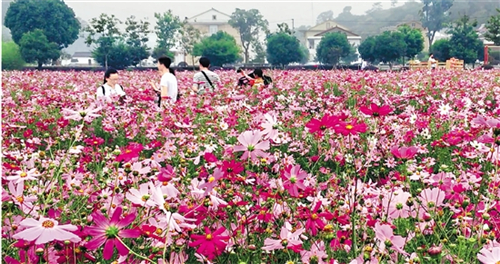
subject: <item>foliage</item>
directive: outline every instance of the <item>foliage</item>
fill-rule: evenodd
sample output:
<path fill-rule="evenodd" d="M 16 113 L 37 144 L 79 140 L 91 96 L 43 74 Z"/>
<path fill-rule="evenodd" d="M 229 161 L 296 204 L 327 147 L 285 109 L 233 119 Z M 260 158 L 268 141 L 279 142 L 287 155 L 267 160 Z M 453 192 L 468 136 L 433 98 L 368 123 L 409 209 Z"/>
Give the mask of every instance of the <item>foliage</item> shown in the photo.
<path fill-rule="evenodd" d="M 452 28 L 448 33 L 452 35 L 450 39 L 450 54 L 451 56 L 459 59 L 464 60 L 464 63 L 473 63 L 480 58 L 481 51 L 483 51 L 483 43 L 478 37 L 477 33 L 474 29 L 478 23 L 475 21 L 471 22 L 468 16 L 464 15 L 460 20 L 456 22 Z"/>
<path fill-rule="evenodd" d="M 301 64 L 304 64 L 308 62 L 310 58 L 310 55 L 309 50 L 306 46 L 301 44 L 300 46 L 300 50 L 303 56 L 302 57 L 300 61 Z"/>
<path fill-rule="evenodd" d="M 182 48 L 186 54 L 192 54 L 193 52 L 194 45 L 200 41 L 201 35 L 200 31 L 191 25 L 184 21 L 181 32 L 180 44 Z M 194 56 L 191 56 L 192 60 L 191 65 L 194 65 Z"/>
<path fill-rule="evenodd" d="M 498 8 L 495 10 L 499 13 L 495 16 L 491 16 L 488 21 L 486 27 L 489 31 L 485 34 L 485 38 L 490 41 L 494 42 L 494 45 L 499 46 L 500 46 L 500 9 Z"/>
<path fill-rule="evenodd" d="M 5 26 L 11 30 L 12 38 L 17 44 L 20 44 L 21 39 L 25 33 L 32 32 L 36 29 L 41 30 L 49 43 L 55 43 L 59 49 L 67 47 L 77 39 L 80 28 L 80 24 L 76 18 L 73 10 L 66 5 L 63 1 L 57 0 L 46 0 L 42 1 L 32 0 L 19 0 L 11 3 L 5 17 Z M 49 57 L 53 54 L 47 54 L 46 57 Z"/>
<path fill-rule="evenodd" d="M 329 20 L 333 20 L 334 18 L 334 14 L 332 10 L 328 10 L 323 12 L 318 15 L 316 22 L 317 25 L 327 21 Z"/>
<path fill-rule="evenodd" d="M 201 40 L 201 42 L 194 45 L 193 51 L 193 55 L 198 56 L 204 56 L 210 59 L 212 66 L 222 66 L 223 64 L 235 62 L 239 57 L 240 50 L 235 40 L 232 36 L 227 33 L 222 31 L 218 31 L 218 32 L 212 35 Z"/>
<path fill-rule="evenodd" d="M 19 46 L 14 42 L 12 41 L 8 41 L 10 42 L 2 42 L 2 59 L 1 57 L 2 63 L 2 70 L 21 70 L 23 67 L 25 63 L 22 56 L 20 52 Z"/>
<path fill-rule="evenodd" d="M 44 30 L 36 29 L 34 31 L 26 33 L 23 35 L 19 42 L 20 52 L 24 60 L 29 63 L 34 62 L 38 63 L 38 68 L 41 69 L 42 65 L 48 62 L 59 59 L 60 53 L 59 47 L 55 42 L 50 42 L 44 34 L 43 31 Z"/>
<path fill-rule="evenodd" d="M 386 31 L 380 35 L 376 37 L 376 44 L 375 55 L 376 59 L 383 62 L 388 63 L 395 61 L 403 56 L 406 49 L 406 44 L 404 40 L 404 35 L 400 32 L 396 31 L 392 32 Z"/>
<path fill-rule="evenodd" d="M 93 57 L 108 69 L 108 57 L 114 48 L 113 46 L 116 40 L 121 40 L 121 33 L 117 26 L 121 21 L 113 15 L 110 16 L 104 13 L 103 13 L 97 18 L 93 18 L 90 22 L 89 26 L 85 27 L 85 32 L 88 34 L 85 43 L 89 46 L 94 44 L 99 51 L 97 52 L 93 52 L 94 56 L 103 56 L 101 57 Z"/>
<path fill-rule="evenodd" d="M 148 34 L 150 33 L 149 26 L 149 22 L 141 20 L 140 21 L 136 21 L 134 16 L 130 16 L 125 22 L 126 27 L 125 29 L 126 43 L 129 47 L 132 65 L 136 65 L 140 63 L 143 59 L 147 59 L 149 56 L 149 49 L 147 43 L 149 39 Z"/>
<path fill-rule="evenodd" d="M 347 37 L 344 33 L 336 32 L 331 32 L 325 34 L 322 38 L 316 50 L 316 59 L 321 63 L 326 64 L 330 64 L 335 65 L 341 60 L 339 59 L 349 56 L 350 53 L 354 52 L 350 44 L 347 39 Z"/>
<path fill-rule="evenodd" d="M 451 47 L 450 45 L 450 41 L 447 39 L 442 39 L 435 41 L 435 43 L 431 46 L 430 51 L 434 54 L 434 58 L 439 61 L 445 61 L 451 58 L 450 51 Z"/>
<path fill-rule="evenodd" d="M 160 55 L 166 55 L 165 52 L 169 52 L 171 48 L 173 48 L 177 42 L 178 37 L 182 30 L 183 24 L 178 16 L 174 16 L 170 9 L 162 14 L 160 13 L 155 13 L 155 18 L 157 19 L 155 27 L 155 33 L 157 36 L 157 44 L 154 53 L 156 58 Z"/>
<path fill-rule="evenodd" d="M 268 62 L 274 65 L 287 65 L 293 62 L 300 62 L 304 56 L 301 50 L 299 41 L 296 37 L 286 33 L 282 32 L 277 32 L 269 36 L 267 40 L 267 56 Z"/>
<path fill-rule="evenodd" d="M 285 33 L 291 35 L 293 34 L 292 30 L 289 27 L 287 23 L 283 22 L 284 23 L 281 23 L 277 25 L 278 27 L 278 33 Z"/>
<path fill-rule="evenodd" d="M 254 58 L 250 61 L 253 63 L 265 63 L 267 54 L 263 44 L 259 41 L 256 41 L 253 45 L 252 43 L 252 48 L 255 54 L 256 54 Z"/>
<path fill-rule="evenodd" d="M 137 51 L 135 47 L 128 45 L 123 40 L 119 40 L 112 43 L 108 48 L 107 46 L 105 52 L 100 46 L 93 50 L 93 55 L 97 62 L 102 65 L 105 64 L 104 58 L 107 58 L 107 64 L 111 67 L 117 69 L 124 69 L 130 66 L 135 64 L 133 53 Z M 106 51 L 107 56 L 103 56 Z"/>
<path fill-rule="evenodd" d="M 445 24 L 449 21 L 448 11 L 452 7 L 454 0 L 421 0 L 423 4 L 422 10 L 420 11 L 421 21 L 424 28 L 428 29 L 427 36 L 429 40 L 429 43 L 433 43 L 434 38 L 436 33 L 443 28 Z"/>
<path fill-rule="evenodd" d="M 376 37 L 374 36 L 370 36 L 363 41 L 358 48 L 358 52 L 359 52 L 362 59 L 366 61 L 374 63 L 375 62 L 377 57 L 375 52 L 377 47 L 376 46 Z"/>
<path fill-rule="evenodd" d="M 424 46 L 424 39 L 422 34 L 420 30 L 412 28 L 411 27 L 407 25 L 403 25 L 403 26 L 398 27 L 398 31 L 401 32 L 404 36 L 404 41 L 406 44 L 406 48 L 404 54 L 404 56 L 411 58 L 414 58 L 417 54 L 423 50 Z"/>
<path fill-rule="evenodd" d="M 268 21 L 264 19 L 262 15 L 259 10 L 255 9 L 246 10 L 237 8 L 231 15 L 231 19 L 229 20 L 229 24 L 239 32 L 241 43 L 243 48 L 245 63 L 249 63 L 249 56 L 250 46 L 258 41 L 261 33 L 262 32 L 266 33 L 268 30 Z"/>

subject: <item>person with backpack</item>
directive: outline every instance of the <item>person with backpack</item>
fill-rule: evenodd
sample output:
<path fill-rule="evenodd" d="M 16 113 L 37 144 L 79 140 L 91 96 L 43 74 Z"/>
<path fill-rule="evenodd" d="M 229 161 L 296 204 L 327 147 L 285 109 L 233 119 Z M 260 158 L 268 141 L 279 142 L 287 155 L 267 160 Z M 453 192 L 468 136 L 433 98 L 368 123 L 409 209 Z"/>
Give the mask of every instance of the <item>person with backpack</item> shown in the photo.
<path fill-rule="evenodd" d="M 217 83 L 220 82 L 220 77 L 215 73 L 209 70 L 210 64 L 210 60 L 204 56 L 199 59 L 199 64 L 200 72 L 196 73 L 193 78 L 193 83 L 192 90 L 199 94 L 203 94 L 207 92 L 213 92 L 217 87 Z"/>
<path fill-rule="evenodd" d="M 119 98 L 120 103 L 123 103 L 124 97 L 125 99 L 126 94 L 122 86 L 118 83 L 119 79 L 119 75 L 117 69 L 109 68 L 105 73 L 104 77 L 104 81 L 103 85 L 97 88 L 96 94 L 96 98 L 102 98 L 111 103 L 112 98 Z"/>

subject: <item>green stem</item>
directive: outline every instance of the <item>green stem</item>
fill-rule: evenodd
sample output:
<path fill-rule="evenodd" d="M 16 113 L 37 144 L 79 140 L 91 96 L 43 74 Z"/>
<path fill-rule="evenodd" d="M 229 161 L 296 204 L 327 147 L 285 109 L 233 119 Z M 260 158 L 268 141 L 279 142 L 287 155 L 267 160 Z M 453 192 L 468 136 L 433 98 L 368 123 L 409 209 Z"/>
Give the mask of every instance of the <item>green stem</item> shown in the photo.
<path fill-rule="evenodd" d="M 135 252 L 131 249 L 117 236 L 116 239 L 122 243 L 129 251 L 130 252 L 134 255 L 142 259 L 151 262 L 149 263 L 153 263 L 157 264 L 157 263 L 148 258 L 138 254 L 138 253 Z"/>

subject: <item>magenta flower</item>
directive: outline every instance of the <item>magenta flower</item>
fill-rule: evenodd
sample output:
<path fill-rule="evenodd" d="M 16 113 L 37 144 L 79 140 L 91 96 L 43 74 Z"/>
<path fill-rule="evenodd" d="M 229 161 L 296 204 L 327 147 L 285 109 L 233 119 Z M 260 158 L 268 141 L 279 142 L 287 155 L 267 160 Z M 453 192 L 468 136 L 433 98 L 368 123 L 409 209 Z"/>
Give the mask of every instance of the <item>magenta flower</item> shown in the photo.
<path fill-rule="evenodd" d="M 210 260 L 214 259 L 214 258 L 223 253 L 227 245 L 227 241 L 229 240 L 229 236 L 222 235 L 226 230 L 223 226 L 213 232 L 210 231 L 209 228 L 205 227 L 205 234 L 200 235 L 192 234 L 190 238 L 194 240 L 188 245 L 191 247 L 195 247 L 199 246 L 196 252 L 205 256 Z"/>
<path fill-rule="evenodd" d="M 352 134 L 352 135 L 356 135 L 360 133 L 365 133 L 367 130 L 367 125 L 364 123 L 359 123 L 356 121 L 352 121 L 350 122 L 341 122 L 336 126 L 334 128 L 335 132 L 341 134 L 345 136 Z"/>
<path fill-rule="evenodd" d="M 263 134 L 259 131 L 255 130 L 253 131 L 246 131 L 238 136 L 238 141 L 242 144 L 234 147 L 234 151 L 236 152 L 240 151 L 244 151 L 243 155 L 242 155 L 241 159 L 245 160 L 249 157 L 254 160 L 257 156 L 262 157 L 266 156 L 264 151 L 269 149 L 269 141 L 267 140 L 259 142 L 262 138 Z"/>
<path fill-rule="evenodd" d="M 395 146 L 391 148 L 391 152 L 396 158 L 403 159 L 411 159 L 417 154 L 418 148 L 413 146 L 411 147 L 403 147 L 399 148 Z"/>
<path fill-rule="evenodd" d="M 84 233 L 94 237 L 94 238 L 85 244 L 86 248 L 90 250 L 94 250 L 103 246 L 104 244 L 103 253 L 104 260 L 109 260 L 113 255 L 115 246 L 121 256 L 127 255 L 129 251 L 125 246 L 118 238 L 136 238 L 140 236 L 140 230 L 136 229 L 123 229 L 135 220 L 136 216 L 135 214 L 130 214 L 120 220 L 120 216 L 122 212 L 122 208 L 118 206 L 110 219 L 107 219 L 104 215 L 97 211 L 92 214 L 93 220 L 96 225 L 84 228 Z"/>
<path fill-rule="evenodd" d="M 75 226 L 70 224 L 64 225 L 59 225 L 57 221 L 49 218 L 40 217 L 39 221 L 31 218 L 25 219 L 20 222 L 20 226 L 28 228 L 20 232 L 15 234 L 12 238 L 19 239 L 23 239 L 27 241 L 35 241 L 35 244 L 44 244 L 55 240 L 60 241 L 64 241 L 68 240 L 75 243 L 81 241 L 80 237 L 68 231 L 76 231 L 78 228 Z"/>
<path fill-rule="evenodd" d="M 371 103 L 370 106 L 370 108 L 363 106 L 360 107 L 360 111 L 365 114 L 368 115 L 376 117 L 388 115 L 389 113 L 393 111 L 393 110 L 390 106 L 386 105 L 382 106 L 379 107 L 379 106 L 373 103 Z"/>

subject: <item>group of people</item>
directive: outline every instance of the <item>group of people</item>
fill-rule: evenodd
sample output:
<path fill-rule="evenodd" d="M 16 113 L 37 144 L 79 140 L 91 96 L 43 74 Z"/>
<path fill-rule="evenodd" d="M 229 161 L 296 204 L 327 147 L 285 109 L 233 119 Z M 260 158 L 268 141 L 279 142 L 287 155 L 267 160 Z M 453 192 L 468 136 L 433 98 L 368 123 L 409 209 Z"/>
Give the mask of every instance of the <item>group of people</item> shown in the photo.
<path fill-rule="evenodd" d="M 163 107 L 169 104 L 173 104 L 179 100 L 180 95 L 178 87 L 178 82 L 174 70 L 170 68 L 172 62 L 170 58 L 166 57 L 160 57 L 157 61 L 157 65 L 158 71 L 161 76 L 159 85 L 155 81 L 150 81 L 151 87 L 158 96 L 156 100 L 159 107 Z M 204 56 L 199 59 L 199 67 L 200 71 L 194 74 L 191 91 L 200 95 L 213 92 L 216 90 L 220 82 L 220 78 L 218 74 L 209 70 L 210 64 L 210 60 Z M 109 69 L 105 72 L 103 85 L 98 88 L 96 92 L 96 98 L 101 99 L 110 100 L 115 97 L 119 98 L 119 102 L 123 102 L 126 94 L 122 86 L 118 83 L 119 79 L 119 75 L 117 69 Z M 263 74 L 262 69 L 256 69 L 250 74 L 247 75 L 241 68 L 236 71 L 241 75 L 236 86 L 240 88 L 249 85 L 253 87 L 267 87 L 272 81 L 270 77 Z"/>

